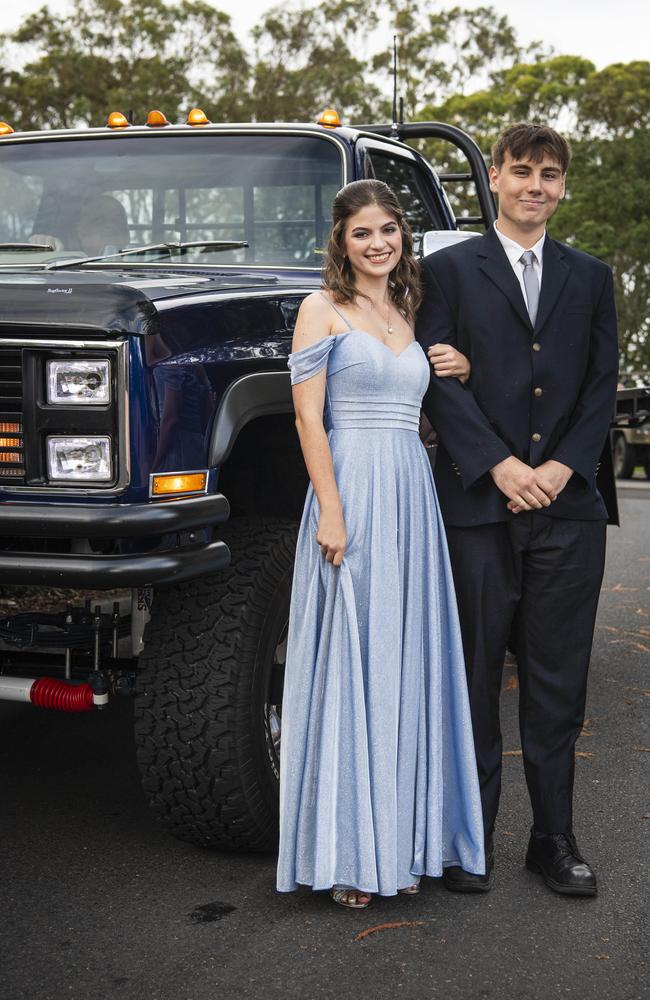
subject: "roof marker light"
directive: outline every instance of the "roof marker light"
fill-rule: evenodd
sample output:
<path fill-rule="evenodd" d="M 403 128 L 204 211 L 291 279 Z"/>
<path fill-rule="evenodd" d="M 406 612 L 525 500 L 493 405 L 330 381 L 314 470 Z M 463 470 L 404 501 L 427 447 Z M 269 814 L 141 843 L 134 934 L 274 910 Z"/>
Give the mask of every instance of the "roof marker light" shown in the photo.
<path fill-rule="evenodd" d="M 327 108 L 322 112 L 316 123 L 329 128 L 334 128 L 341 125 L 341 121 L 338 112 L 332 108 Z"/>
<path fill-rule="evenodd" d="M 200 126 L 210 124 L 210 121 L 204 112 L 198 108 L 193 108 L 189 113 L 187 117 L 187 124 L 193 126 Z"/>
<path fill-rule="evenodd" d="M 127 118 L 122 112 L 114 111 L 108 116 L 107 125 L 110 128 L 122 128 L 129 127 L 130 123 Z"/>
<path fill-rule="evenodd" d="M 0 121 L 0 136 L 4 135 L 8 135 L 14 133 L 13 127 L 9 124 L 3 121 Z"/>
<path fill-rule="evenodd" d="M 170 123 L 166 118 L 163 112 L 159 110 L 153 110 L 148 113 L 146 125 L 150 127 L 163 127 L 169 125 Z"/>

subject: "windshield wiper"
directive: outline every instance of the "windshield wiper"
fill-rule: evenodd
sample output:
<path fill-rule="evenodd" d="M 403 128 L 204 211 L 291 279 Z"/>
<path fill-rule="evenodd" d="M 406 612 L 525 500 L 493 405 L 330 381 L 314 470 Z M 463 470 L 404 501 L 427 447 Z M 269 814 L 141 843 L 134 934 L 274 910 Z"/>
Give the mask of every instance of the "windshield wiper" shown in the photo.
<path fill-rule="evenodd" d="M 72 260 L 66 260 L 46 265 L 46 269 L 61 269 L 83 265 L 126 256 L 158 251 L 184 254 L 188 249 L 201 248 L 204 253 L 211 250 L 224 251 L 248 247 L 249 243 L 245 241 L 228 241 L 218 240 L 214 241 L 170 242 L 158 243 L 124 250 L 109 254 L 93 257 L 85 257 Z"/>
<path fill-rule="evenodd" d="M 14 242 L 9 242 L 5 243 L 0 243 L 0 251 L 42 252 L 47 251 L 51 252 L 55 251 L 55 247 L 49 244 Z"/>

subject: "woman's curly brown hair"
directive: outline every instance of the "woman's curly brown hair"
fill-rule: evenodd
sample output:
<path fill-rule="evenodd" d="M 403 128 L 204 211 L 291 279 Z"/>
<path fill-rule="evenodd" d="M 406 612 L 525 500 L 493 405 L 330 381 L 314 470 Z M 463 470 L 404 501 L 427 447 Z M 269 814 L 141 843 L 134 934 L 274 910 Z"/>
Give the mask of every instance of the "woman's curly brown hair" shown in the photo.
<path fill-rule="evenodd" d="M 388 290 L 392 302 L 412 325 L 415 321 L 415 315 L 421 300 L 420 275 L 420 265 L 413 252 L 413 241 L 411 231 L 397 197 L 385 182 L 372 179 L 351 182 L 339 191 L 334 200 L 332 212 L 333 223 L 328 242 L 323 270 L 323 283 L 338 304 L 354 302 L 355 297 L 360 294 L 355 284 L 353 271 L 345 251 L 345 227 L 349 218 L 365 207 L 375 205 L 383 209 L 393 217 L 399 226 L 402 238 L 402 256 L 389 275 Z"/>

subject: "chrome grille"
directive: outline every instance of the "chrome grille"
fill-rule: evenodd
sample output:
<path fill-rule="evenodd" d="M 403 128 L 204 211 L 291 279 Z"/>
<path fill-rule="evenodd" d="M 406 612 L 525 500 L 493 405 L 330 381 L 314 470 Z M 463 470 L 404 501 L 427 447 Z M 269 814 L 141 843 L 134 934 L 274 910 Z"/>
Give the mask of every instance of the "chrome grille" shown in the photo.
<path fill-rule="evenodd" d="M 0 482 L 15 484 L 23 482 L 25 477 L 23 439 L 22 359 L 22 350 L 0 347 Z"/>

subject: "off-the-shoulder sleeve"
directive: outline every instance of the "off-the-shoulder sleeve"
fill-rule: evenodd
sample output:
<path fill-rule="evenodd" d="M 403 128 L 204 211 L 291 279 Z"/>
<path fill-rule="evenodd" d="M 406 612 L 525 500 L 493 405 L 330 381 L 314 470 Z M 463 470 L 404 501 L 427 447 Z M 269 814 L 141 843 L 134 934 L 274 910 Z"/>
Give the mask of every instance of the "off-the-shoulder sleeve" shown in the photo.
<path fill-rule="evenodd" d="M 289 355 L 288 364 L 291 374 L 291 385 L 302 382 L 312 377 L 322 370 L 327 364 L 329 355 L 336 341 L 336 336 L 327 336 L 310 345 Z"/>

